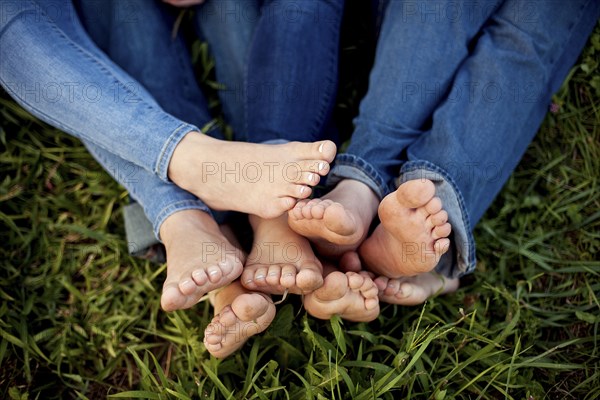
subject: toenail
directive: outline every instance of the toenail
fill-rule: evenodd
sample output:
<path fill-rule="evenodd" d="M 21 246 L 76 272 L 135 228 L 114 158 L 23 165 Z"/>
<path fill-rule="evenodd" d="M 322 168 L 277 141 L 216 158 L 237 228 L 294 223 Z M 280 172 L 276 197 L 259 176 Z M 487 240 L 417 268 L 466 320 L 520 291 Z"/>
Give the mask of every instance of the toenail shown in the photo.
<path fill-rule="evenodd" d="M 282 276 L 287 277 L 289 277 L 295 275 L 292 273 L 286 273 Z"/>
<path fill-rule="evenodd" d="M 321 162 L 319 164 L 319 170 L 324 170 L 325 166 L 325 163 Z"/>
<path fill-rule="evenodd" d="M 305 186 L 302 186 L 300 190 L 300 194 L 303 194 L 305 192 L 306 188 Z"/>
<path fill-rule="evenodd" d="M 247 282 L 245 283 L 250 283 L 254 280 L 251 279 L 249 279 L 245 281 Z"/>
<path fill-rule="evenodd" d="M 260 279 L 264 279 L 266 277 L 263 275 L 258 275 L 254 278 L 258 280 Z"/>
<path fill-rule="evenodd" d="M 314 180 L 314 176 L 313 174 L 309 174 L 308 179 L 309 181 L 313 181 Z"/>
<path fill-rule="evenodd" d="M 271 276 L 276 276 L 277 274 L 277 272 L 272 272 L 267 275 Z"/>
<path fill-rule="evenodd" d="M 219 271 L 217 270 L 213 270 L 209 272 L 209 275 L 214 275 L 218 274 Z"/>

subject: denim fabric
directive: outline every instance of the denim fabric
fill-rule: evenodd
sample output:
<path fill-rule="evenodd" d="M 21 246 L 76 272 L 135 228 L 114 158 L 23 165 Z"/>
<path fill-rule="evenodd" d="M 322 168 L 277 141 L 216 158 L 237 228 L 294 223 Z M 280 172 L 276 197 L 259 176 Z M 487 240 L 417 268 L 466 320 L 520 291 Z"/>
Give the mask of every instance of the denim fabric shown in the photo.
<path fill-rule="evenodd" d="M 142 205 L 157 238 L 161 222 L 175 211 L 192 208 L 211 212 L 202 201 L 171 183 L 167 176 L 167 167 L 174 148 L 186 134 L 206 125 L 212 118 L 205 98 L 197 85 L 185 44 L 180 36 L 171 37 L 175 19 L 179 11 L 158 1 L 134 0 L 76 0 L 77 11 L 69 0 L 28 1 L 16 2 L 2 0 L 0 79 L 4 88 L 30 112 L 57 127 L 81 139 L 95 157 Z M 217 78 L 224 88 L 220 93 L 224 113 L 236 131 L 236 139 L 243 138 L 245 96 L 244 77 L 250 45 L 254 36 L 254 49 L 260 50 L 260 44 L 278 54 L 277 46 L 289 46 L 297 51 L 286 54 L 300 65 L 316 42 L 306 42 L 300 34 L 288 35 L 289 24 L 268 25 L 259 38 L 254 35 L 254 25 L 273 16 L 259 13 L 259 0 L 209 0 L 195 10 L 195 24 L 200 36 L 207 41 L 217 64 Z M 294 109 L 294 114 L 308 126 L 316 126 L 328 114 L 324 111 L 311 115 L 312 109 Z M 326 62 L 314 61 L 315 70 L 328 74 L 328 79 L 314 79 L 335 81 L 335 67 L 330 53 Z M 138 211 L 127 217 L 128 226 L 147 226 L 145 221 L 132 222 L 141 217 Z M 290 122 L 280 118 L 276 131 L 286 133 Z M 46 92 L 57 87 L 65 92 L 50 98 Z M 320 38 L 329 43 L 337 42 L 337 32 L 329 29 L 332 39 Z M 281 69 L 274 71 L 285 75 L 285 79 L 274 76 L 274 80 L 285 81 L 289 71 Z M 99 95 L 91 99 L 85 88 L 98 90 Z M 147 244 L 147 237 L 133 238 L 129 241 Z M 207 134 L 222 139 L 221 132 L 214 129 Z M 284 36 L 290 40 L 282 44 L 276 41 Z M 294 72 L 298 77 L 305 72 L 299 69 Z M 303 24 L 315 22 L 302 17 Z M 296 11 L 291 1 L 287 6 Z M 339 5 L 340 0 L 327 3 Z"/>
<path fill-rule="evenodd" d="M 340 27 L 343 15 L 344 0 L 313 1 L 309 0 L 266 0 L 263 4 L 249 54 L 245 79 L 245 136 L 249 142 L 260 143 L 275 139 L 284 139 L 288 141 L 315 141 L 324 139 L 335 101 L 337 89 L 337 75 Z"/>
<path fill-rule="evenodd" d="M 368 92 L 362 101 L 354 135 L 340 166 L 335 165 L 330 174 L 334 183 L 344 178 L 361 180 L 380 194 L 386 188 L 381 182 L 392 182 L 399 176 L 400 182 L 422 173 L 435 172 L 437 195 L 447 198 L 456 249 L 451 267 L 439 265 L 445 276 L 456 277 L 473 270 L 475 245 L 470 232 L 471 227 L 478 222 L 516 166 L 539 127 L 547 111 L 551 96 L 560 86 L 584 45 L 600 14 L 600 2 L 591 0 L 549 1 L 444 2 L 445 1 L 391 1 L 386 10 Z"/>
<path fill-rule="evenodd" d="M 0 83 L 11 96 L 34 115 L 60 129 L 73 135 L 110 151 L 122 158 L 132 162 L 167 181 L 167 165 L 173 150 L 184 135 L 199 128 L 180 120 L 163 111 L 142 86 L 96 50 L 90 50 L 90 40 L 81 41 L 85 35 L 70 1 L 47 0 L 41 1 L 2 2 L 3 10 L 7 10 L 0 22 Z"/>

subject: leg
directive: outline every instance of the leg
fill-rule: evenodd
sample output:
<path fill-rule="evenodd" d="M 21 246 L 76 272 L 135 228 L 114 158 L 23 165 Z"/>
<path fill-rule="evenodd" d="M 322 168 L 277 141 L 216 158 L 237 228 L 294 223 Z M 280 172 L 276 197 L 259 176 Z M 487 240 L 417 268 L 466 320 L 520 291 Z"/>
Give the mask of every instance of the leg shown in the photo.
<path fill-rule="evenodd" d="M 468 54 L 470 44 L 495 7 L 469 2 L 460 2 L 449 6 L 444 1 L 420 1 L 414 2 L 392 1 L 387 7 L 377 48 L 376 60 L 370 77 L 369 91 L 361 103 L 359 116 L 355 120 L 356 129 L 347 152 L 338 156 L 334 167 L 328 178 L 328 186 L 345 180 L 320 200 L 300 201 L 289 215 L 292 229 L 311 238 L 325 255 L 335 256 L 356 249 L 365 238 L 380 201 L 389 192 L 388 183 L 397 173 L 401 163 L 401 155 L 408 145 L 421 135 L 433 111 L 450 88 L 455 71 Z M 415 56 L 415 49 L 422 48 L 424 43 L 447 43 L 435 51 L 424 51 Z M 449 8 L 457 7 L 458 17 L 448 16 Z M 454 37 L 449 43 L 447 37 Z"/>
<path fill-rule="evenodd" d="M 438 108 L 434 114 L 431 130 L 422 136 L 407 149 L 408 162 L 401 169 L 400 183 L 413 179 L 429 179 L 435 182 L 437 195 L 441 198 L 453 229 L 454 250 L 443 257 L 435 270 L 448 277 L 455 278 L 472 271 L 475 266 L 475 245 L 470 229 L 481 217 L 518 163 L 545 116 L 551 96 L 560 86 L 584 45 L 600 14 L 600 5 L 597 1 L 539 2 L 532 9 L 530 4 L 511 0 L 505 2 L 484 27 L 471 55 L 457 72 L 453 86 L 457 88 L 470 88 L 469 92 L 449 97 Z"/>
<path fill-rule="evenodd" d="M 219 93 L 223 113 L 229 125 L 233 128 L 235 139 L 239 141 L 248 141 L 244 134 L 244 79 L 247 70 L 249 53 L 255 28 L 260 18 L 260 0 L 207 0 L 205 3 L 196 8 L 195 20 L 196 28 L 200 37 L 208 43 L 209 49 L 215 61 L 217 81 L 223 86 Z"/>
<path fill-rule="evenodd" d="M 15 11 L 2 20 L 0 28 L 0 82 L 12 97 L 34 115 L 66 132 L 110 151 L 122 158 L 142 167 L 167 181 L 167 169 L 170 155 L 181 138 L 197 128 L 178 119 L 163 111 L 149 93 L 136 81 L 110 60 L 95 46 L 81 26 L 71 2 L 66 0 L 17 2 Z"/>
<path fill-rule="evenodd" d="M 250 49 L 245 84 L 245 134 L 249 141 L 260 143 L 279 139 L 289 141 L 311 141 L 324 139 L 325 128 L 331 116 L 336 94 L 340 26 L 343 14 L 343 0 L 316 1 L 266 0 L 263 4 Z"/>
<path fill-rule="evenodd" d="M 239 281 L 235 281 L 219 291 L 211 294 L 211 300 L 214 306 L 215 316 L 205 330 L 204 335 L 204 343 L 208 351 L 217 358 L 224 358 L 237 350 L 252 336 L 264 331 L 271 323 L 275 316 L 276 309 L 270 297 L 265 294 L 251 292 L 243 288 Z"/>

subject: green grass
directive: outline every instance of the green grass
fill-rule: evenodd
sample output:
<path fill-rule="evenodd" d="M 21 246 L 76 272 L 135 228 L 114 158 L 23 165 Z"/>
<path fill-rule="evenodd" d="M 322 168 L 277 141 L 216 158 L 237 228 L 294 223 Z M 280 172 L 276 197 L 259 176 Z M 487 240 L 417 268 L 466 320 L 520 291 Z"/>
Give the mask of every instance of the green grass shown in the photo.
<path fill-rule="evenodd" d="M 516 171 L 476 230 L 479 267 L 456 294 L 436 298 L 419 307 L 384 306 L 380 317 L 370 324 L 309 319 L 297 298 L 280 305 L 276 319 L 266 333 L 250 340 L 241 351 L 221 362 L 210 357 L 202 345 L 202 332 L 212 313 L 205 302 L 191 310 L 167 314 L 160 311 L 159 296 L 165 268 L 127 255 L 121 211 L 128 194 L 97 165 L 78 141 L 34 119 L 4 95 L 0 101 L 1 180 L 0 185 L 0 397 L 13 399 L 106 398 L 185 399 L 189 398 L 324 399 L 336 398 L 493 399 L 594 399 L 600 397 L 600 302 L 600 181 L 600 32 L 598 28 L 566 84 L 554 98 L 560 112 L 548 115 L 539 134 Z"/>

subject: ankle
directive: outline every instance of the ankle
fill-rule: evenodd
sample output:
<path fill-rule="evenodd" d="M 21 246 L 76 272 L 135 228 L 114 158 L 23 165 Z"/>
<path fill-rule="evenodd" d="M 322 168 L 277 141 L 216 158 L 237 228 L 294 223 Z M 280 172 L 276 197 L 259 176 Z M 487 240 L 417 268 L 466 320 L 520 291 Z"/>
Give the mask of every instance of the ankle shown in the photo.
<path fill-rule="evenodd" d="M 192 162 L 198 159 L 202 160 L 202 157 L 198 153 L 198 149 L 205 149 L 208 144 L 215 139 L 196 131 L 193 131 L 186 134 L 177 145 L 174 150 L 168 165 L 167 174 L 170 180 L 182 187 L 185 185 L 187 172 L 193 167 Z"/>
<path fill-rule="evenodd" d="M 162 242 L 166 245 L 172 240 L 178 240 L 178 233 L 184 231 L 189 234 L 190 232 L 189 228 L 198 229 L 211 232 L 220 233 L 219 227 L 211 216 L 207 213 L 201 210 L 195 209 L 186 209 L 184 210 L 178 211 L 168 216 L 162 223 L 159 229 L 159 234 Z"/>

